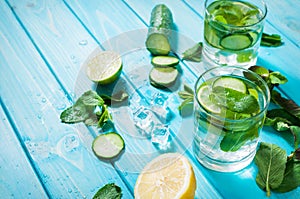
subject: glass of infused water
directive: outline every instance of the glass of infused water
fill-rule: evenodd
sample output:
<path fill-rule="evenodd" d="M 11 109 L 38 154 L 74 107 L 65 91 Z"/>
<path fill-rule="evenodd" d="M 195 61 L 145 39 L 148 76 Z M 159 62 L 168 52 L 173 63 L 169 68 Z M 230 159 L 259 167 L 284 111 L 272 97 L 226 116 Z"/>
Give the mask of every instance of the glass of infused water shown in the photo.
<path fill-rule="evenodd" d="M 205 61 L 211 66 L 216 66 L 220 65 L 225 66 L 242 66 L 246 68 L 255 64 L 257 60 L 259 46 L 263 31 L 264 22 L 267 12 L 267 7 L 263 0 L 253 0 L 249 1 L 237 0 L 205 0 L 204 38 L 203 53 Z"/>
<path fill-rule="evenodd" d="M 210 169 L 223 172 L 232 172 L 240 170 L 244 168 L 251 163 L 255 155 L 261 129 L 262 129 L 267 110 L 270 100 L 270 91 L 265 81 L 258 75 L 250 70 L 239 67 L 231 66 L 225 67 L 219 66 L 208 70 L 199 77 L 195 85 L 194 91 L 195 95 L 194 104 L 194 133 L 193 148 L 195 156 L 201 164 Z"/>

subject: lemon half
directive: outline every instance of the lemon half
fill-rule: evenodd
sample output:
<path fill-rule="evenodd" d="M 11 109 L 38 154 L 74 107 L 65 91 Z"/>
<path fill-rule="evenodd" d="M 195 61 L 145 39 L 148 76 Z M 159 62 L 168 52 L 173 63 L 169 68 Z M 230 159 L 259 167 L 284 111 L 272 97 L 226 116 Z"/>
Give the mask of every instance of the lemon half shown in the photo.
<path fill-rule="evenodd" d="M 181 198 L 188 199 L 193 199 L 195 195 L 196 185 L 196 180 L 194 172 L 192 167 L 189 161 L 182 154 L 176 153 L 167 153 L 157 157 L 150 162 L 146 165 L 141 173 L 138 177 L 134 190 L 134 195 L 136 199 L 154 199 L 152 198 L 161 199 L 177 199 Z"/>

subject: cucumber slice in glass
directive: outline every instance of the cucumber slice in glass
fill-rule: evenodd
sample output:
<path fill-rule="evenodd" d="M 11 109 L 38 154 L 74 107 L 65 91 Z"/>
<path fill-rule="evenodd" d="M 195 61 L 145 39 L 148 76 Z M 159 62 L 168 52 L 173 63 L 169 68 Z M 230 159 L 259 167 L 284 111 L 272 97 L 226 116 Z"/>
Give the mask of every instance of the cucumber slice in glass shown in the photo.
<path fill-rule="evenodd" d="M 102 134 L 96 137 L 93 142 L 92 145 L 93 152 L 94 152 L 97 157 L 102 158 L 108 159 L 113 158 L 120 154 L 120 153 L 124 148 L 125 146 L 123 138 L 118 134 L 114 132 L 109 132 L 111 133 Z"/>
<path fill-rule="evenodd" d="M 219 86 L 226 88 L 229 88 L 238 91 L 242 93 L 247 93 L 247 87 L 245 83 L 240 79 L 232 77 L 227 76 L 223 76 L 216 79 L 213 84 L 213 88 Z"/>
<path fill-rule="evenodd" d="M 253 38 L 248 34 L 230 34 L 225 36 L 221 39 L 220 44 L 223 48 L 230 50 L 242 50 L 247 48 L 251 46 L 252 44 Z"/>

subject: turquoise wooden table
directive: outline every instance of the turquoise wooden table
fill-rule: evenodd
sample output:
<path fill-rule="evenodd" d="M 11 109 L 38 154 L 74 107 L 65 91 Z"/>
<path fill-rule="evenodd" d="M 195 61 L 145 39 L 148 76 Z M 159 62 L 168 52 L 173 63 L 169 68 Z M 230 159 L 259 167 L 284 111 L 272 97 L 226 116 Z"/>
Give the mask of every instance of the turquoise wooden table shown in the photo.
<path fill-rule="evenodd" d="M 161 91 L 148 85 L 143 79 L 148 70 L 143 63 L 149 59 L 149 54 L 144 53 L 144 41 L 152 8 L 157 4 L 163 2 L 171 9 L 179 36 L 178 54 L 194 43 L 202 40 L 204 1 L 188 0 L 141 1 L 137 0 L 115 1 L 93 0 L 89 1 L 79 0 L 24 1 L 12 0 L 1 0 L 0 5 L 0 95 L 1 134 L 0 139 L 0 198 L 92 198 L 99 188 L 108 183 L 115 183 L 122 188 L 123 198 L 133 198 L 133 192 L 136 179 L 144 165 L 162 152 L 147 140 L 138 139 L 129 132 L 124 115 L 128 110 L 116 107 L 111 110 L 116 119 L 117 128 L 125 139 L 126 149 L 117 161 L 101 161 L 93 153 L 91 147 L 92 142 L 99 132 L 82 124 L 71 125 L 61 123 L 59 116 L 64 109 L 73 104 L 83 91 L 90 89 L 98 89 L 96 85 L 86 79 L 82 70 L 82 65 L 95 50 L 107 50 L 112 49 L 120 52 L 124 58 L 124 66 L 121 78 L 132 95 L 140 89 L 142 93 L 139 97 L 148 100 Z M 255 184 L 256 167 L 253 163 L 242 171 L 231 173 L 221 173 L 208 170 L 199 164 L 193 156 L 191 145 L 192 117 L 182 118 L 178 113 L 177 108 L 181 101 L 176 93 L 182 88 L 180 86 L 173 92 L 164 93 L 170 100 L 169 107 L 174 115 L 170 123 L 172 142 L 172 148 L 168 151 L 176 151 L 184 154 L 191 162 L 195 172 L 197 181 L 196 198 L 267 198 L 266 193 Z M 300 104 L 299 83 L 300 71 L 299 67 L 300 47 L 300 0 L 275 1 L 267 0 L 268 13 L 264 32 L 282 35 L 284 45 L 276 48 L 261 47 L 258 63 L 272 70 L 280 71 L 290 81 L 281 88 L 289 98 Z M 199 74 L 205 70 L 202 63 L 193 63 L 185 61 L 180 63 L 182 70 L 180 81 L 192 85 Z M 261 140 L 279 144 L 289 152 L 293 149 L 288 142 L 272 130 L 265 128 L 262 133 Z M 271 198 L 300 198 L 300 188 L 287 193 L 282 194 L 272 193 Z"/>

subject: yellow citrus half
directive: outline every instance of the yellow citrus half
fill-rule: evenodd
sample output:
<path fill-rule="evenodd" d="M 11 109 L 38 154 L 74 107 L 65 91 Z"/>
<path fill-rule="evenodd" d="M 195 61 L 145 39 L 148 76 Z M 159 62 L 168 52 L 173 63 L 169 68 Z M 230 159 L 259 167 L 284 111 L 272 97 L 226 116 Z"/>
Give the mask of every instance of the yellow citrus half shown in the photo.
<path fill-rule="evenodd" d="M 149 163 L 145 166 L 141 173 L 138 177 L 134 190 L 134 195 L 136 199 L 177 199 L 181 198 L 188 199 L 193 199 L 195 195 L 196 185 L 196 181 L 194 172 L 192 167 L 188 159 L 181 154 L 177 153 L 167 153 L 159 156 L 154 159 Z"/>

